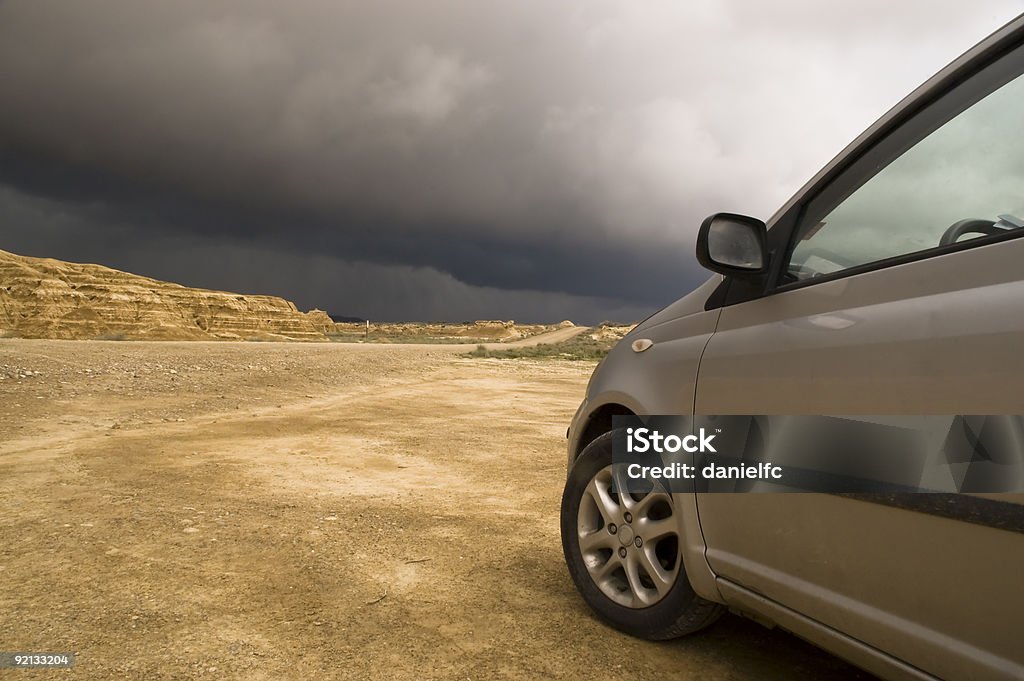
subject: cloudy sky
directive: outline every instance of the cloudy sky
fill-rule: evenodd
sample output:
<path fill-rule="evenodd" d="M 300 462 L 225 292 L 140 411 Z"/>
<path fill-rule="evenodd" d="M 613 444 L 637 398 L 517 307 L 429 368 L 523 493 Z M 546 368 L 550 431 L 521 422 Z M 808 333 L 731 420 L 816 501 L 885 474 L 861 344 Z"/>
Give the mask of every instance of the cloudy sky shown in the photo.
<path fill-rule="evenodd" d="M 377 319 L 633 320 L 671 301 L 705 279 L 692 254 L 696 226 L 710 212 L 726 210 L 767 217 L 842 147 L 920 82 L 1022 10 L 1019 0 L 695 1 L 485 0 L 209 0 L 177 2 L 0 0 L 0 250 L 102 264 L 190 285 L 283 295 L 303 307 Z"/>

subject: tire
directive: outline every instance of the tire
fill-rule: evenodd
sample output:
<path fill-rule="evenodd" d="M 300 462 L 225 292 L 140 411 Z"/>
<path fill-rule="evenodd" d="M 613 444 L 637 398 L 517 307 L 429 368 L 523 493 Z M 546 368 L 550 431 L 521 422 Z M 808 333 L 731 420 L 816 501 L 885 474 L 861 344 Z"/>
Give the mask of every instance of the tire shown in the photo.
<path fill-rule="evenodd" d="M 561 503 L 561 533 L 563 550 L 570 575 L 584 600 L 600 618 L 615 628 L 634 636 L 650 640 L 666 640 L 696 632 L 713 623 L 725 610 L 721 605 L 699 597 L 690 586 L 682 561 L 681 523 L 670 494 L 662 487 L 651 486 L 647 494 L 630 493 L 618 494 L 613 483 L 619 467 L 612 468 L 612 435 L 610 431 L 590 443 L 575 462 L 568 477 Z"/>

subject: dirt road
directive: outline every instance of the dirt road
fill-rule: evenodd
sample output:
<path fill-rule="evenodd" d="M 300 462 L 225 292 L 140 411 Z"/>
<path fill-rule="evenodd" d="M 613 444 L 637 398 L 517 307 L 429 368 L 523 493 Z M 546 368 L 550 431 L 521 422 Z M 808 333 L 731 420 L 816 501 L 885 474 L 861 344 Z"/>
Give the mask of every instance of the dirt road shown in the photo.
<path fill-rule="evenodd" d="M 553 344 L 559 343 L 570 339 L 582 333 L 590 330 L 589 327 L 581 326 L 569 326 L 529 337 L 520 340 L 498 343 L 488 343 L 484 345 L 490 349 L 496 349 L 520 347 L 529 347 L 544 343 Z"/>
<path fill-rule="evenodd" d="M 856 679 L 863 675 L 792 637 L 731 616 L 701 636 L 658 645 L 630 639 L 597 623 L 577 596 L 564 568 L 559 546 L 557 512 L 564 473 L 564 431 L 592 368 L 591 363 L 477 360 L 460 357 L 452 348 L 341 344 L 60 342 L 6 340 L 0 348 L 0 650 L 77 651 L 74 678 L 401 679 Z M 54 671 L 20 671 L 19 678 L 56 678 Z"/>

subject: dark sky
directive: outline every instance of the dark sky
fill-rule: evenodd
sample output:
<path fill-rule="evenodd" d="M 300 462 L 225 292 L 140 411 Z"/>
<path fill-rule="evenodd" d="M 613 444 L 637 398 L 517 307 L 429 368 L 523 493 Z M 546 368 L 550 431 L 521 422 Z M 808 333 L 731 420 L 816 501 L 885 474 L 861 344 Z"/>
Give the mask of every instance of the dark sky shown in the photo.
<path fill-rule="evenodd" d="M 692 257 L 694 233 L 704 215 L 723 209 L 766 217 L 852 138 L 920 82 L 1018 12 L 1019 1 L 781 2 L 706 0 L 701 2 L 409 0 L 98 1 L 0 0 L 0 250 L 99 263 L 184 284 L 286 296 L 302 307 L 376 319 L 636 320 L 691 289 L 706 277 Z"/>

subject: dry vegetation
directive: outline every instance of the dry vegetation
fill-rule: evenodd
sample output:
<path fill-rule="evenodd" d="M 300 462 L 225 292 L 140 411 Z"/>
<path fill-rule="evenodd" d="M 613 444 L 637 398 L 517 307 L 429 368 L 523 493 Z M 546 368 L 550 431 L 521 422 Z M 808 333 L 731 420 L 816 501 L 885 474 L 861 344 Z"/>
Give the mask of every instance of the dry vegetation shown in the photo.
<path fill-rule="evenodd" d="M 335 323 L 333 332 L 328 334 L 330 340 L 338 342 L 405 343 L 483 343 L 516 341 L 570 326 L 570 321 L 559 324 L 519 324 L 514 321 L 479 320 L 459 323 L 436 322 L 430 323 L 372 323 L 368 325 L 361 323 Z"/>
<path fill-rule="evenodd" d="M 513 359 L 554 359 L 596 361 L 603 359 L 614 346 L 631 330 L 633 326 L 604 323 L 596 327 L 585 330 L 580 334 L 556 343 L 539 343 L 532 345 L 507 348 L 488 346 L 482 344 L 468 354 L 473 357 L 482 358 Z"/>

